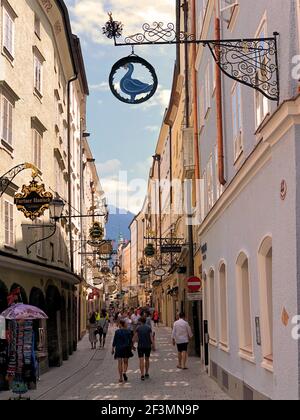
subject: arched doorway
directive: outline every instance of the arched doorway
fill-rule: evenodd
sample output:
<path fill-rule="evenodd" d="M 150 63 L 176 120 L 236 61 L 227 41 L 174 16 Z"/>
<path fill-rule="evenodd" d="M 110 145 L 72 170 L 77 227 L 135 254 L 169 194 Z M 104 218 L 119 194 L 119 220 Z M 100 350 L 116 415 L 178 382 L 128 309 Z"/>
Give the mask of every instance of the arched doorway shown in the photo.
<path fill-rule="evenodd" d="M 14 291 L 14 290 L 19 288 L 20 290 L 20 294 L 18 300 L 19 304 L 20 303 L 28 304 L 28 300 L 26 292 L 24 288 L 18 284 L 16 283 L 15 283 L 11 286 L 10 291 L 10 293 Z"/>
<path fill-rule="evenodd" d="M 62 362 L 61 335 L 61 297 L 57 287 L 51 285 L 47 287 L 46 296 L 46 312 L 49 318 L 47 322 L 48 351 L 49 365 L 51 367 L 56 367 L 61 366 Z"/>
<path fill-rule="evenodd" d="M 43 292 L 39 288 L 33 287 L 30 293 L 29 302 L 30 305 L 37 307 L 41 309 L 45 312 L 46 310 L 46 305 L 45 298 Z M 40 343 L 39 341 L 40 339 L 39 329 L 41 326 L 41 321 L 37 320 L 33 320 L 33 328 L 35 339 L 35 350 L 37 350 Z"/>
<path fill-rule="evenodd" d="M 7 302 L 8 290 L 6 286 L 3 281 L 0 280 L 0 313 L 2 313 L 7 307 Z"/>

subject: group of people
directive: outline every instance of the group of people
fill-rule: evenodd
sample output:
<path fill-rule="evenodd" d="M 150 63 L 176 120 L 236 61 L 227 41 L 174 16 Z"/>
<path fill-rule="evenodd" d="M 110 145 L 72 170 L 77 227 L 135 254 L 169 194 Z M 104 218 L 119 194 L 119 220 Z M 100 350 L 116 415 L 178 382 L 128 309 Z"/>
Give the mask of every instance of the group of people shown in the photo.
<path fill-rule="evenodd" d="M 92 350 L 97 348 L 98 337 L 99 339 L 99 348 L 103 347 L 104 348 L 108 331 L 109 325 L 109 316 L 106 310 L 102 310 L 100 315 L 98 311 L 92 313 L 89 319 L 89 340 L 91 344 Z"/>
<path fill-rule="evenodd" d="M 158 312 L 154 311 L 152 314 L 150 310 L 135 309 L 133 307 L 129 312 L 117 313 L 114 320 L 119 328 L 115 333 L 112 348 L 112 353 L 118 361 L 119 383 L 128 382 L 127 370 L 128 372 L 128 360 L 134 356 L 134 352 L 137 350 L 140 362 L 141 380 L 144 381 L 149 378 L 150 357 L 152 350 L 155 350 L 155 333 L 153 330 L 152 320 L 156 326 L 158 326 L 159 318 Z"/>
<path fill-rule="evenodd" d="M 159 315 L 157 311 L 144 310 L 132 308 L 130 311 L 118 312 L 109 315 L 104 309 L 100 315 L 97 313 L 93 313 L 90 318 L 90 341 L 94 350 L 97 345 L 97 334 L 99 338 L 100 347 L 105 345 L 106 336 L 110 322 L 115 322 L 116 328 L 112 346 L 112 354 L 118 362 L 119 383 L 123 383 L 128 381 L 128 371 L 129 361 L 137 350 L 140 364 L 141 380 L 144 381 L 150 378 L 149 372 L 150 368 L 150 360 L 151 352 L 155 350 L 155 333 L 153 323 L 157 328 L 159 324 Z M 184 313 L 180 313 L 177 318 L 173 326 L 172 337 L 173 345 L 177 346 L 178 354 L 178 364 L 176 368 L 186 370 L 187 368 L 188 344 L 193 335 Z"/>

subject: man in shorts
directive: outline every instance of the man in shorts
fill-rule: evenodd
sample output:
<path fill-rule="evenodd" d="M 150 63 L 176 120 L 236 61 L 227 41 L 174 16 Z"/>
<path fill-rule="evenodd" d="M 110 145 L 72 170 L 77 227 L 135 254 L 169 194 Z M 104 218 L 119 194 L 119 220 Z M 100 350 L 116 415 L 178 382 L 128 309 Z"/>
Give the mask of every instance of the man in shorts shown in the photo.
<path fill-rule="evenodd" d="M 179 320 L 174 323 L 172 335 L 173 345 L 177 345 L 178 353 L 178 364 L 177 368 L 186 370 L 187 358 L 187 354 L 189 341 L 193 336 L 191 328 L 188 323 L 185 319 L 185 314 L 180 312 L 179 316 Z"/>
<path fill-rule="evenodd" d="M 152 329 L 146 324 L 146 318 L 144 317 L 140 319 L 141 324 L 137 328 L 134 339 L 134 342 L 138 342 L 138 356 L 140 360 L 140 364 L 141 378 L 142 381 L 149 378 L 150 357 L 153 341 Z"/>

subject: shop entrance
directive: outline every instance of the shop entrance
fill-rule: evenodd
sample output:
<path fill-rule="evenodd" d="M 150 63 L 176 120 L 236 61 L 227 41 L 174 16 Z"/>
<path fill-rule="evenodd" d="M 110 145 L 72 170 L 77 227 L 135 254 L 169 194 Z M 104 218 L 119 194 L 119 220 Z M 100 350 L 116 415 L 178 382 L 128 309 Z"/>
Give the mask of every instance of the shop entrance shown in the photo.
<path fill-rule="evenodd" d="M 61 298 L 58 288 L 50 284 L 47 289 L 46 296 L 46 312 L 49 318 L 47 324 L 48 349 L 49 367 L 57 367 L 61 366 L 62 362 L 62 356 L 61 323 Z"/>

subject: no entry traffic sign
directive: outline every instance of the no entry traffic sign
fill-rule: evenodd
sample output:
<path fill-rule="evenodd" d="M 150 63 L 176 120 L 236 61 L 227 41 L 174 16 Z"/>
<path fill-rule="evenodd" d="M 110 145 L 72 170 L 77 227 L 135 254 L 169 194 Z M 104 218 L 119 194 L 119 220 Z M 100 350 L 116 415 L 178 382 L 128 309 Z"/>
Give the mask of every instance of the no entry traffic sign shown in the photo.
<path fill-rule="evenodd" d="M 192 277 L 187 280 L 187 285 L 190 292 L 198 292 L 202 287 L 202 282 L 200 278 L 196 277 Z"/>

